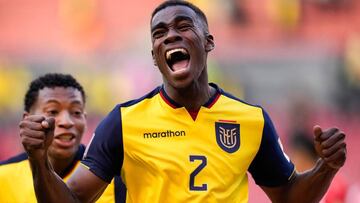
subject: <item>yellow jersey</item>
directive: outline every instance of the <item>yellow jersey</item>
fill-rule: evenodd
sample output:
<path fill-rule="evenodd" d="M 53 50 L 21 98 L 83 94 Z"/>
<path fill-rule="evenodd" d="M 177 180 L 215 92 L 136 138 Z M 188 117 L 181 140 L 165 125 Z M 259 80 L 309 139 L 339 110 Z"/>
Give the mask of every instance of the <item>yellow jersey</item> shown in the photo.
<path fill-rule="evenodd" d="M 284 153 L 273 125 L 267 113 L 261 107 L 248 104 L 231 95 L 214 84 L 209 84 L 218 91 L 212 98 L 202 106 L 198 112 L 189 112 L 170 98 L 161 86 L 139 99 L 117 105 L 99 125 L 96 130 L 82 162 L 93 173 L 109 183 L 114 175 L 120 175 L 127 189 L 126 202 L 142 203 L 147 202 L 171 203 L 198 202 L 248 202 L 248 180 L 247 171 L 251 173 L 257 184 L 270 187 L 275 187 L 287 183 L 294 171 L 294 166 Z"/>
<path fill-rule="evenodd" d="M 35 193 L 33 185 L 33 181 L 32 174 L 29 161 L 26 153 L 21 154 L 0 163 L 0 203 L 35 203 L 37 202 Z M 73 173 L 74 169 L 78 166 L 85 150 L 85 146 L 80 145 L 74 160 L 72 164 L 61 174 L 58 175 L 66 182 L 69 176 Z M 111 203 L 115 202 L 115 189 L 119 190 L 120 186 L 114 186 L 114 178 L 97 202 L 100 203 Z"/>

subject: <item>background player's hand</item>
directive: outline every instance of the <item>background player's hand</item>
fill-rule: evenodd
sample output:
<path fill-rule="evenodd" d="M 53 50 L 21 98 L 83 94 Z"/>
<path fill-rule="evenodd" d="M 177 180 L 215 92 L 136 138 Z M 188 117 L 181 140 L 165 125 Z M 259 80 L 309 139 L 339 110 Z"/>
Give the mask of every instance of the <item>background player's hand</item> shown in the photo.
<path fill-rule="evenodd" d="M 40 115 L 29 115 L 24 118 L 19 124 L 21 141 L 29 157 L 37 160 L 46 159 L 47 155 L 47 149 L 51 144 L 53 139 L 55 122 L 54 118 L 46 118 Z"/>
<path fill-rule="evenodd" d="M 343 132 L 336 128 L 331 128 L 324 131 L 320 128 L 322 127 L 316 125 L 313 129 L 314 131 L 314 138 L 315 148 L 317 153 L 324 161 L 327 165 L 329 167 L 334 169 L 338 169 L 344 165 L 346 158 L 346 149 L 345 136 L 344 132 Z"/>

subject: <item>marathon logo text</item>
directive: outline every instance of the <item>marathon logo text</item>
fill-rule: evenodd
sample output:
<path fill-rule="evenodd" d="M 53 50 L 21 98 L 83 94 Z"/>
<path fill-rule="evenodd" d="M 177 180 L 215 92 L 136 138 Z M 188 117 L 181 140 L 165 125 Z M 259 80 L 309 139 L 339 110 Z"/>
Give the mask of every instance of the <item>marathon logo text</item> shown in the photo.
<path fill-rule="evenodd" d="M 144 139 L 153 138 L 162 138 L 173 137 L 186 136 L 186 135 L 185 131 L 178 131 L 166 130 L 168 131 L 156 132 L 151 132 L 145 133 L 143 134 L 144 138 Z"/>

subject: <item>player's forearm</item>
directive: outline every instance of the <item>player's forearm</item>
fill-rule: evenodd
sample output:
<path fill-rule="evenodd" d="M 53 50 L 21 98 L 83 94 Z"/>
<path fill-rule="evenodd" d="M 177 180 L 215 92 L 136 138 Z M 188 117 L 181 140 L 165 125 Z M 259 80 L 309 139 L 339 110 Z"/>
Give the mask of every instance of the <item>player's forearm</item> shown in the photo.
<path fill-rule="evenodd" d="M 298 174 L 293 182 L 289 188 L 287 197 L 288 197 L 286 202 L 319 202 L 325 194 L 327 190 L 330 185 L 333 178 L 338 170 L 327 167 L 323 160 L 319 159 L 316 164 L 314 168 L 301 174 Z"/>
<path fill-rule="evenodd" d="M 65 203 L 79 202 L 76 197 L 69 189 L 63 181 L 54 171 L 48 161 L 43 161 L 33 160 L 29 159 L 32 171 L 35 191 L 38 203 L 58 203 L 56 202 L 62 203 L 67 202 Z"/>

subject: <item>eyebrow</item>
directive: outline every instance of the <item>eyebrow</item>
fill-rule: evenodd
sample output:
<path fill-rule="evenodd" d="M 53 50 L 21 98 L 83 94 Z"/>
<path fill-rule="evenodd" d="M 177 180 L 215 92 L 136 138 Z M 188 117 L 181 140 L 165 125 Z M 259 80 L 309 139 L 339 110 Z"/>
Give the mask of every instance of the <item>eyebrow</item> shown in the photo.
<path fill-rule="evenodd" d="M 161 22 L 157 24 L 151 28 L 151 32 L 152 32 L 157 29 L 159 28 L 163 28 L 166 27 L 166 23 L 162 22 Z"/>
<path fill-rule="evenodd" d="M 51 100 L 48 100 L 45 102 L 46 104 L 51 103 L 55 103 L 60 104 L 60 102 L 59 101 L 54 99 L 49 99 Z M 79 100 L 75 100 L 70 102 L 72 103 L 70 104 L 77 104 L 81 105 L 84 103 Z"/>
<path fill-rule="evenodd" d="M 184 21 L 191 21 L 189 22 L 194 23 L 192 18 L 189 17 L 184 15 L 179 15 L 175 17 L 173 21 L 175 22 Z M 151 32 L 152 32 L 157 29 L 159 28 L 163 28 L 166 27 L 167 24 L 164 22 L 159 22 L 159 23 L 155 25 L 151 28 Z"/>

